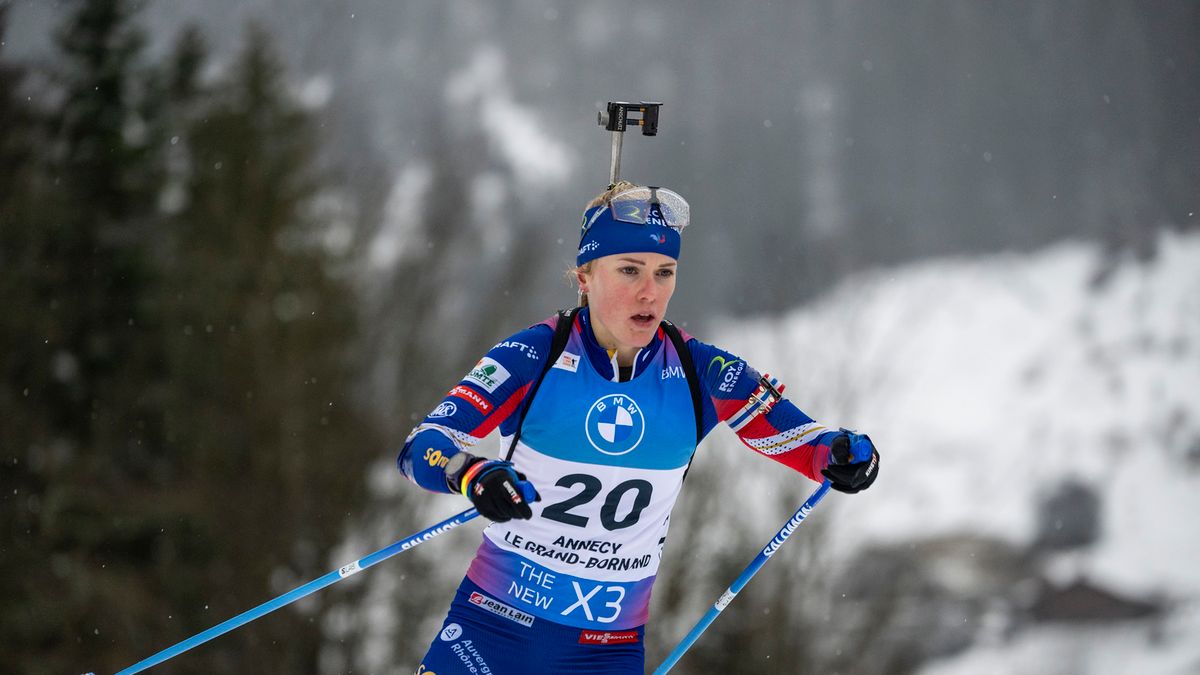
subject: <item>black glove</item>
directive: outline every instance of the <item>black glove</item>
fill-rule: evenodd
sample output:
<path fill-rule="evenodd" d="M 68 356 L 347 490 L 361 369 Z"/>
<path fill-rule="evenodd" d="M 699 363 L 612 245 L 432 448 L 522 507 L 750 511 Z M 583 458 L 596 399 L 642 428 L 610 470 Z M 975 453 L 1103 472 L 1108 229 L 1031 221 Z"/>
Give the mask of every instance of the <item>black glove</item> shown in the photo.
<path fill-rule="evenodd" d="M 866 489 L 872 485 L 878 475 L 879 455 L 868 436 L 843 429 L 843 433 L 836 437 L 831 444 L 831 462 L 821 473 L 830 480 L 830 487 L 841 492 L 853 494 Z"/>
<path fill-rule="evenodd" d="M 533 516 L 529 503 L 540 499 L 532 484 L 526 480 L 525 475 L 516 471 L 511 463 L 506 461 L 477 459 L 465 468 L 460 474 L 467 479 L 465 494 L 472 502 L 480 514 L 494 522 L 504 522 L 514 519 L 529 519 Z"/>

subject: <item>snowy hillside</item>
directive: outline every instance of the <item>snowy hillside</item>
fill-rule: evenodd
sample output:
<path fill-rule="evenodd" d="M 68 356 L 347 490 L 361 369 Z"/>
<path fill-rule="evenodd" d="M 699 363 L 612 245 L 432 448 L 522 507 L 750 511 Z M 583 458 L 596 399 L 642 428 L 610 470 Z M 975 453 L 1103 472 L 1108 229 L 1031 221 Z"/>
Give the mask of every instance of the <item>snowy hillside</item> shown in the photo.
<path fill-rule="evenodd" d="M 821 507 L 830 525 L 825 543 L 840 566 L 864 551 L 914 549 L 914 542 L 968 540 L 992 542 L 1025 566 L 1024 577 L 993 589 L 989 604 L 1003 608 L 968 621 L 970 633 L 925 668 L 927 673 L 1200 673 L 1200 530 L 1192 519 L 1200 509 L 1200 237 L 1163 234 L 1151 261 L 1123 260 L 1104 274 L 1096 245 L 1062 245 L 1035 255 L 930 262 L 860 278 L 817 303 L 778 320 L 733 324 L 706 337 L 732 349 L 789 384 L 789 396 L 816 419 L 869 432 L 883 452 L 881 479 L 872 490 L 857 497 L 836 496 Z M 989 562 L 971 551 L 966 564 L 931 555 L 922 565 L 932 584 L 977 596 Z M 707 461 L 732 467 L 745 460 L 739 448 L 709 448 Z M 767 521 L 783 520 L 772 505 Z M 736 445 L 726 433 L 717 444 Z"/>
<path fill-rule="evenodd" d="M 870 491 L 853 497 L 833 493 L 738 597 L 673 672 L 856 673 L 924 672 L 928 675 L 995 673 L 1194 673 L 1200 667 L 1200 533 L 1190 516 L 1200 510 L 1200 236 L 1163 235 L 1151 262 L 1122 261 L 1097 284 L 1102 258 L 1096 245 L 1068 244 L 1032 255 L 927 262 L 859 278 L 815 304 L 776 319 L 720 325 L 698 337 L 729 348 L 787 383 L 790 398 L 821 422 L 856 427 L 871 434 L 883 451 L 882 477 Z M 647 634 L 648 666 L 656 666 L 814 487 L 747 449 L 721 427 L 702 446 L 675 511 Z M 478 523 L 358 578 L 365 594 L 329 615 L 326 672 L 383 671 L 422 652 L 479 540 Z M 433 522 L 463 508 L 460 500 L 416 494 L 386 462 L 371 474 L 374 493 L 412 496 L 418 522 Z M 349 540 L 329 562 L 336 565 L 403 530 L 384 519 Z M 366 635 L 357 651 L 339 645 L 354 629 Z M 780 645 L 779 634 L 802 637 Z"/>

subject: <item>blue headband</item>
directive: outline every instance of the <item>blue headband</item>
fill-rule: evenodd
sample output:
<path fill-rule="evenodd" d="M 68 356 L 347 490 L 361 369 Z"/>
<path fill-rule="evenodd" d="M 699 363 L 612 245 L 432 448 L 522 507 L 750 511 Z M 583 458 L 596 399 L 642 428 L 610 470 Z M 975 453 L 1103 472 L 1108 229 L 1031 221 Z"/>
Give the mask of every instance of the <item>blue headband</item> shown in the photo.
<path fill-rule="evenodd" d="M 583 216 L 583 224 L 586 228 L 581 237 L 576 263 L 578 267 L 592 260 L 610 255 L 625 253 L 660 253 L 678 261 L 681 247 L 681 237 L 679 231 L 661 224 L 647 223 L 643 225 L 624 222 L 613 219 L 611 209 L 603 204 L 587 210 Z M 662 222 L 661 216 L 655 220 Z"/>

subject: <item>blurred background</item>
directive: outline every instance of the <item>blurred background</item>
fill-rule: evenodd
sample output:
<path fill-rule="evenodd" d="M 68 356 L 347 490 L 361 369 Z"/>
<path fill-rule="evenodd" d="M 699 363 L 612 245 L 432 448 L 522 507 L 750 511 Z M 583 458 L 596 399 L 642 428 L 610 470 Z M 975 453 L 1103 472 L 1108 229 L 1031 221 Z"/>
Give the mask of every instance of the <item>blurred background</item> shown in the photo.
<path fill-rule="evenodd" d="M 796 2 L 792 3 L 313 0 L 0 0 L 0 670 L 24 673 L 112 672 L 466 507 L 461 499 L 427 494 L 401 480 L 393 462 L 407 432 L 493 343 L 575 301 L 562 273 L 574 259 L 581 205 L 607 185 L 609 137 L 594 121 L 605 100 L 664 101 L 659 136 L 626 135 L 622 178 L 674 187 L 693 204 L 671 316 L 696 336 L 739 353 L 788 384 L 790 397 L 817 420 L 868 431 L 884 453 L 880 482 L 867 494 L 830 497 L 679 664 L 686 673 L 1198 673 L 1200 656 L 1200 424 L 1200 4 L 1184 2 Z M 154 672 L 410 673 L 432 638 L 480 536 L 475 522 L 170 661 Z M 648 665 L 657 664 L 814 487 L 745 448 L 723 427 L 703 443 L 675 515 L 648 627 Z"/>

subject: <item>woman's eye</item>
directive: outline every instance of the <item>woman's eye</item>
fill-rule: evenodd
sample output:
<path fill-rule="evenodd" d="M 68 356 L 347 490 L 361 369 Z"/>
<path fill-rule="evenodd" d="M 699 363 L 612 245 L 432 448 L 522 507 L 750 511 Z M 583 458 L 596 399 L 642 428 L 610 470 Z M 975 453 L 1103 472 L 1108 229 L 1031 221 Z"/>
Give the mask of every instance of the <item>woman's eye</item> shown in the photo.
<path fill-rule="evenodd" d="M 629 275 L 633 275 L 637 273 L 637 268 L 630 266 L 626 266 L 628 267 L 623 267 L 618 270 L 623 274 Z"/>
<path fill-rule="evenodd" d="M 659 275 L 662 277 L 667 278 L 674 276 L 675 272 L 673 269 L 664 269 L 659 271 Z"/>

